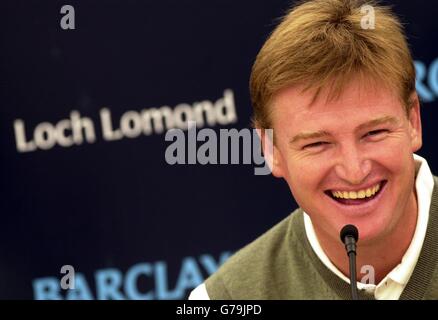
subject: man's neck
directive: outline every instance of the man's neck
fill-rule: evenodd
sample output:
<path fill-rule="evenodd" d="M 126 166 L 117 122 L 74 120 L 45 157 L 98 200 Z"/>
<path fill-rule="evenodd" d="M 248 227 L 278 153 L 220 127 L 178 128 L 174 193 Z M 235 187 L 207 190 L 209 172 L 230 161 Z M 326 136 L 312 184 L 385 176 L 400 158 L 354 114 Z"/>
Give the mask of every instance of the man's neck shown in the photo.
<path fill-rule="evenodd" d="M 357 264 L 357 281 L 360 281 L 364 275 L 360 273 L 361 267 L 366 265 L 374 267 L 376 285 L 393 269 L 400 263 L 412 240 L 416 228 L 418 209 L 416 197 L 415 193 L 412 193 L 412 198 L 408 202 L 408 206 L 398 223 L 393 229 L 392 233 L 388 234 L 385 238 L 370 244 L 362 244 L 358 243 L 358 247 Z M 323 250 L 331 261 L 342 273 L 348 277 L 349 273 L 349 264 L 344 246 L 338 239 L 334 239 L 330 236 L 326 236 L 324 232 L 319 232 L 315 225 L 315 231 Z"/>

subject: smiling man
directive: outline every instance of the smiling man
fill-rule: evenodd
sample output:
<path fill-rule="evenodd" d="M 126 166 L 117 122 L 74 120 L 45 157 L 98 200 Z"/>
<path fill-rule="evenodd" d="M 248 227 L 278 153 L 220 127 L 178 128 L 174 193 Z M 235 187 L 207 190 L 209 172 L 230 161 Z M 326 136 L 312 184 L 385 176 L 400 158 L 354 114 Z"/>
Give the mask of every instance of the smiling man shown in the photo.
<path fill-rule="evenodd" d="M 426 160 L 414 154 L 422 146 L 422 139 L 419 101 L 415 89 L 415 70 L 400 22 L 389 9 L 366 1 L 340 0 L 315 0 L 302 2 L 291 10 L 264 45 L 256 59 L 251 76 L 251 92 L 254 109 L 254 125 L 264 134 L 264 129 L 274 128 L 272 147 L 263 146 L 274 176 L 285 179 L 300 208 L 252 243 L 238 252 L 190 295 L 192 299 L 350 299 L 348 257 L 338 236 L 344 224 L 353 224 L 358 228 L 360 236 L 357 251 L 358 270 L 367 270 L 367 277 L 359 272 L 357 277 L 360 299 L 438 299 L 438 191 Z M 375 22 L 374 28 L 363 29 L 364 5 L 372 5 Z"/>

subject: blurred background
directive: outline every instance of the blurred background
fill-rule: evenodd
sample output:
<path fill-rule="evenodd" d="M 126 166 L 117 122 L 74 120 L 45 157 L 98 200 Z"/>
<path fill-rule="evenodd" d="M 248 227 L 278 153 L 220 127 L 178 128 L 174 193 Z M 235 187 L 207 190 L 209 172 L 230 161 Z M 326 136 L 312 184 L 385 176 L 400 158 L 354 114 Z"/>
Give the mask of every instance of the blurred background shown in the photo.
<path fill-rule="evenodd" d="M 251 66 L 264 41 L 293 1 L 278 0 L 142 1 L 131 0 L 83 1 L 40 1 L 2 0 L 0 7 L 0 299 L 183 299 L 234 252 L 260 235 L 297 208 L 285 182 L 268 175 L 254 175 L 254 164 L 204 164 L 169 165 L 164 157 L 171 142 L 165 140 L 166 130 L 196 117 L 198 129 L 242 129 L 250 127 L 251 108 L 248 85 Z M 405 1 L 388 1 L 405 24 L 417 68 L 417 89 L 422 101 L 424 145 L 419 154 L 426 157 L 433 172 L 438 173 L 437 129 L 432 122 L 438 112 L 438 8 L 432 0 Z M 60 268 L 71 265 L 75 273 L 75 290 L 61 288 L 61 280 L 67 273 Z"/>

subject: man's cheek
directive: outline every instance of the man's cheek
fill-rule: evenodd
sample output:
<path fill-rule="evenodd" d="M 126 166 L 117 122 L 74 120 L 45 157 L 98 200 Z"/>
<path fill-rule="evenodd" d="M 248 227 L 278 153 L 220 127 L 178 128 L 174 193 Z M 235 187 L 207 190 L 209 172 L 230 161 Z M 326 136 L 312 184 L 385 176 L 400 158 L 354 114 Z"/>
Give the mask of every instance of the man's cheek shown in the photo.
<path fill-rule="evenodd" d="M 318 182 L 316 181 L 311 181 L 308 177 L 300 179 L 296 179 L 291 183 L 289 185 L 291 189 L 292 193 L 296 201 L 312 202 L 316 195 L 319 191 L 317 190 Z"/>
<path fill-rule="evenodd" d="M 301 169 L 296 169 L 292 171 L 290 171 L 291 175 L 291 183 L 290 183 L 293 187 L 294 189 L 298 190 L 301 188 L 305 188 L 303 189 L 308 190 L 310 188 L 313 183 L 314 178 L 312 176 L 312 171 L 310 170 L 306 170 L 306 168 L 299 168 Z"/>
<path fill-rule="evenodd" d="M 396 143 L 387 143 L 381 145 L 377 147 L 370 153 L 370 158 L 376 162 L 381 164 L 387 168 L 402 170 L 405 166 L 407 161 L 412 158 L 411 152 L 407 146 Z"/>

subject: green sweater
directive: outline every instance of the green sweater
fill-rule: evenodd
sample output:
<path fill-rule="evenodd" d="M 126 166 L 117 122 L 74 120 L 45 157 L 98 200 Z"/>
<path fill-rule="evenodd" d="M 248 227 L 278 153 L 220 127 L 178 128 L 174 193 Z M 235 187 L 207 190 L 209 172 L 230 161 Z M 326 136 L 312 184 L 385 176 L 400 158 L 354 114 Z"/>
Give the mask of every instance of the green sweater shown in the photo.
<path fill-rule="evenodd" d="M 346 299 L 351 299 L 350 286 L 327 268 L 320 260 L 314 252 L 306 236 L 302 209 L 299 208 L 263 235 L 236 253 L 215 273 L 204 282 L 210 299 Z M 430 209 L 430 215 L 425 240 L 415 269 L 400 298 L 401 299 L 438 299 L 438 179 L 434 177 L 435 182 Z M 374 299 L 374 296 L 359 290 L 360 299 Z"/>

